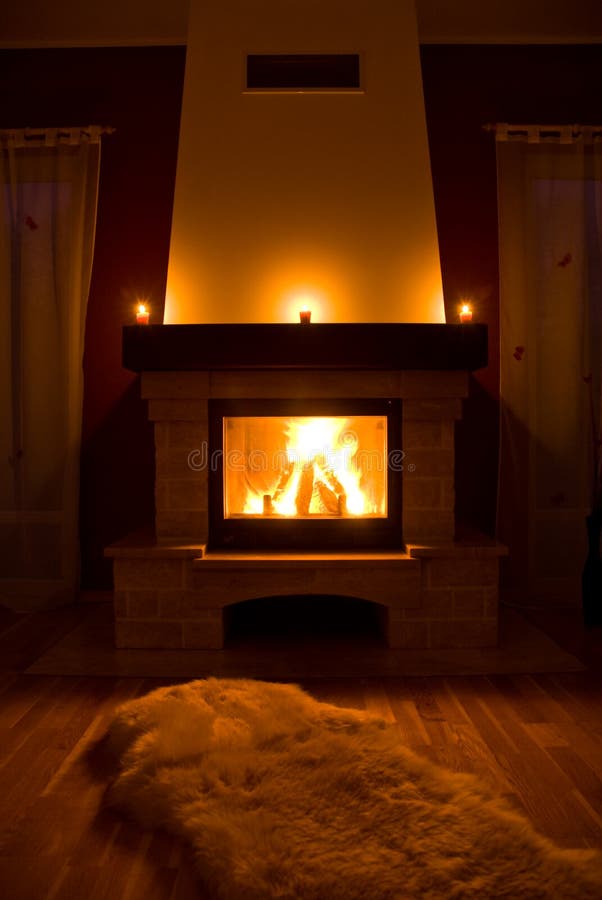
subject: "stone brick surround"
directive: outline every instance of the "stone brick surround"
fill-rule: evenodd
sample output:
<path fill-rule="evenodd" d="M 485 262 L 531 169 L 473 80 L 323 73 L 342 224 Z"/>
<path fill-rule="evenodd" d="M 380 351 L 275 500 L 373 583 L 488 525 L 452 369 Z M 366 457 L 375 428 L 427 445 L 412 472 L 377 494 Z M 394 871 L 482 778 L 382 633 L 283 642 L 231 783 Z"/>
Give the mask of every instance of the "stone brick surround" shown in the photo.
<path fill-rule="evenodd" d="M 189 454 L 208 442 L 208 399 L 288 399 L 301 397 L 318 399 L 399 398 L 403 400 L 403 445 L 405 452 L 403 484 L 403 534 L 407 542 L 452 540 L 454 533 L 454 424 L 461 416 L 461 399 L 467 394 L 467 374 L 463 372 L 281 372 L 154 372 L 142 374 L 142 396 L 149 401 L 149 417 L 155 426 L 156 470 L 155 493 L 157 539 L 166 542 L 178 541 L 206 543 L 208 538 L 208 472 L 194 472 L 189 465 Z"/>
<path fill-rule="evenodd" d="M 353 596 L 379 603 L 388 646 L 404 648 L 448 648 L 492 646 L 497 643 L 498 563 L 506 548 L 485 539 L 454 541 L 454 424 L 461 416 L 461 400 L 467 395 L 468 375 L 462 371 L 282 371 L 145 372 L 142 376 L 142 397 L 148 401 L 150 419 L 154 422 L 156 455 L 155 536 L 129 538 L 106 550 L 114 560 L 116 640 L 117 647 L 222 648 L 229 605 L 255 597 L 312 594 Z M 401 398 L 403 415 L 403 534 L 406 552 L 354 553 L 248 553 L 208 552 L 208 470 L 190 468 L 189 456 L 208 444 L 208 399 L 247 399 Z"/>

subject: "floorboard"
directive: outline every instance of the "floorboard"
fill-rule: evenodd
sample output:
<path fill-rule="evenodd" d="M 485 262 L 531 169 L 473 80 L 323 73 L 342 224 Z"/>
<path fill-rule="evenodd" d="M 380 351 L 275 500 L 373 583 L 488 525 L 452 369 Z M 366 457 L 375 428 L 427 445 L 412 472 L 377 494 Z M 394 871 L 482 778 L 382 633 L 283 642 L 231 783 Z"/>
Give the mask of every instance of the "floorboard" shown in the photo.
<path fill-rule="evenodd" d="M 22 671 L 53 642 L 57 642 L 82 620 L 62 612 L 53 624 L 46 612 L 41 621 L 34 616 L 0 618 L 0 647 L 15 645 L 4 660 L 0 683 L 0 896 L 16 900 L 191 900 L 210 896 L 195 878 L 189 851 L 167 833 L 147 833 L 104 806 L 104 795 L 112 773 L 96 748 L 115 709 L 126 700 L 181 679 L 163 678 L 29 675 Z M 400 742 L 422 755 L 454 771 L 473 773 L 527 816 L 540 831 L 565 847 L 602 847 L 602 634 L 579 635 L 579 621 L 562 629 L 553 621 L 550 633 L 588 666 L 583 672 L 412 677 L 337 678 L 309 679 L 302 686 L 321 701 L 372 711 L 397 724 Z"/>

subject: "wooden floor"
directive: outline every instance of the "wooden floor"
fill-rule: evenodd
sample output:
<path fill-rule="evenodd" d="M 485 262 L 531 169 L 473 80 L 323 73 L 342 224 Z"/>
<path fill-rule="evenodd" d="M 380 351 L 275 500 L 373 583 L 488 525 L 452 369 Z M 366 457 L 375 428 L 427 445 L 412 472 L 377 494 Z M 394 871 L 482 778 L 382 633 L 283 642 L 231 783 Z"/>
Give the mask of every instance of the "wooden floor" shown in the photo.
<path fill-rule="evenodd" d="M 166 834 L 145 833 L 103 807 L 103 795 L 112 773 L 96 747 L 117 704 L 167 682 L 154 679 L 32 676 L 23 673 L 83 612 L 70 610 L 22 617 L 0 610 L 0 897 L 15 900 L 182 900 L 207 896 L 194 880 L 188 852 Z M 538 616 L 536 623 L 588 664 L 588 672 L 565 674 L 375 679 L 311 680 L 304 685 L 317 699 L 376 711 L 397 724 L 400 740 L 418 753 L 454 770 L 475 773 L 498 789 L 544 833 L 566 847 L 602 847 L 602 631 L 583 633 L 577 615 Z"/>

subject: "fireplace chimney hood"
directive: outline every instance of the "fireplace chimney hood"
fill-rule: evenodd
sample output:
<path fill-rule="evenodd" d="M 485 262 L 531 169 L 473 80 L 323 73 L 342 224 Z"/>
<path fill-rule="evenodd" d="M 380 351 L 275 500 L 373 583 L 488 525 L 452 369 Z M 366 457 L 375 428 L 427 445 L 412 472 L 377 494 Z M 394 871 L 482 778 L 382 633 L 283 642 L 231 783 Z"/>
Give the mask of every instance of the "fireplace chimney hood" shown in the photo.
<path fill-rule="evenodd" d="M 313 322 L 444 322 L 440 267 L 422 88 L 414 0 L 192 0 L 191 7 L 165 312 L 165 324 L 278 323 L 298 321 L 301 305 L 310 305 Z"/>

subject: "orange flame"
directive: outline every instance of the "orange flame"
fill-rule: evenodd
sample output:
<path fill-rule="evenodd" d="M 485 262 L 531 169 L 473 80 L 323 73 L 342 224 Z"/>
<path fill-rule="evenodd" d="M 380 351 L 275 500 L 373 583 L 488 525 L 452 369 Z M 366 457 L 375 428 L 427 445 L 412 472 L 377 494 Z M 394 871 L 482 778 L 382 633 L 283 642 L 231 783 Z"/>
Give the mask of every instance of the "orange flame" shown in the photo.
<path fill-rule="evenodd" d="M 362 473 L 355 460 L 359 445 L 357 435 L 348 429 L 348 419 L 341 417 L 303 417 L 290 420 L 287 431 L 286 464 L 283 469 L 278 486 L 269 499 L 269 513 L 287 517 L 318 515 L 345 515 L 358 516 L 374 513 L 360 484 Z M 261 516 L 265 511 L 265 497 L 247 491 L 244 514 Z"/>

